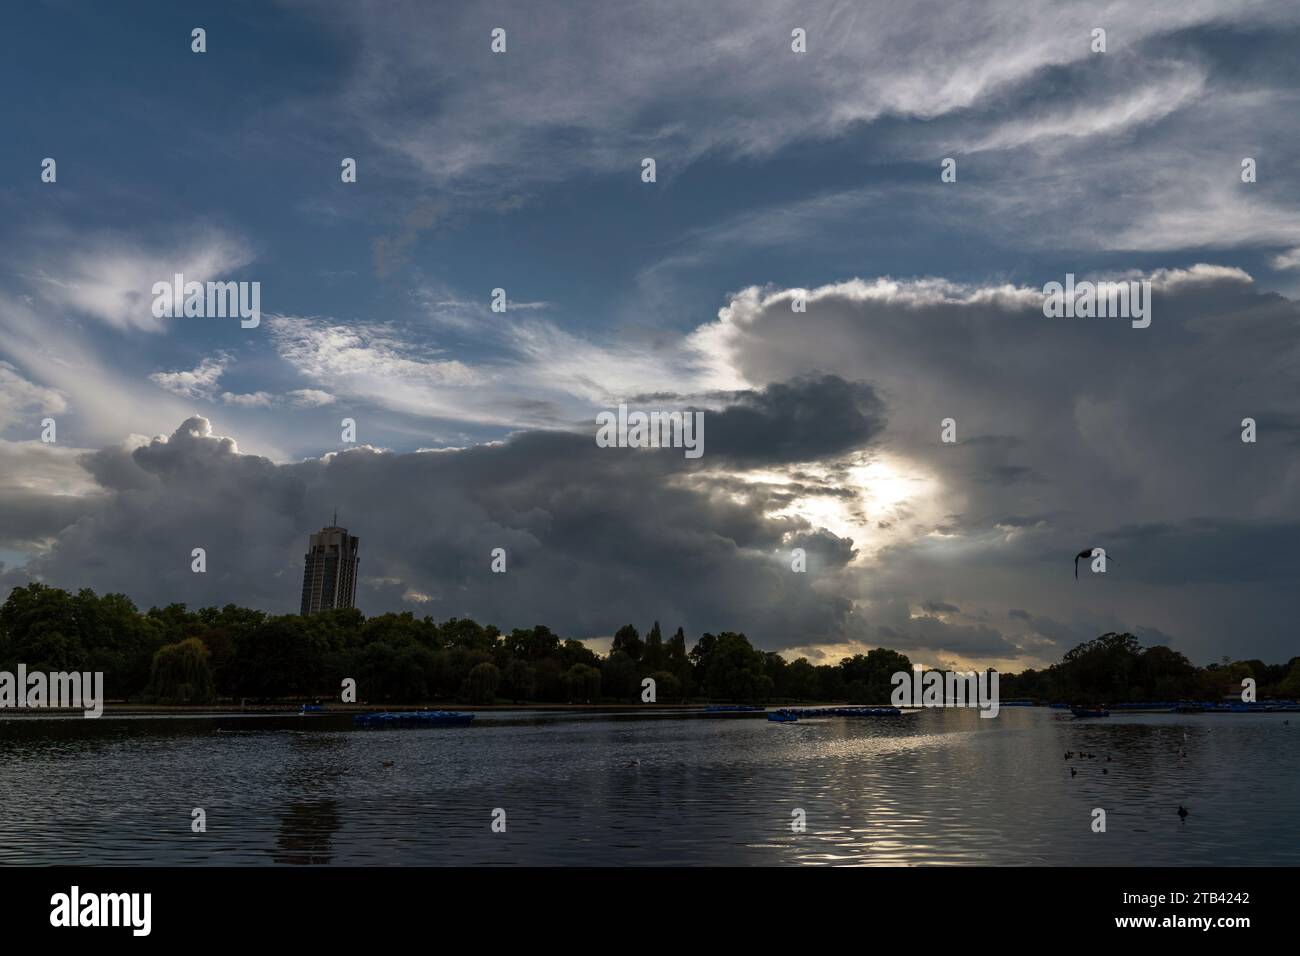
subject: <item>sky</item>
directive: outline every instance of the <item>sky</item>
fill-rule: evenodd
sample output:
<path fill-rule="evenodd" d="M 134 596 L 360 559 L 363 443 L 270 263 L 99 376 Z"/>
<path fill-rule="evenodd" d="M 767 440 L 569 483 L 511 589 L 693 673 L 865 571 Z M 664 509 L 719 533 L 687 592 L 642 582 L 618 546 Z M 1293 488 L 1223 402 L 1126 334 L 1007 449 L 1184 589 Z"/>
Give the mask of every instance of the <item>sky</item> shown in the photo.
<path fill-rule="evenodd" d="M 359 607 L 551 629 L 603 649 L 619 625 L 745 632 L 757 646 L 821 663 L 883 645 L 930 666 L 1038 667 L 1105 631 L 1125 630 L 1206 663 L 1225 656 L 1283 661 L 1297 654 L 1300 505 L 1300 192 L 1293 187 L 1300 156 L 1300 7 L 1288 2 L 776 2 L 238 2 L 133 4 L 130 18 L 93 2 L 45 2 L 7 10 L 0 80 L 10 92 L 0 135 L 0 593 L 29 582 L 127 593 L 139 604 L 237 605 L 296 612 L 307 538 L 334 514 L 361 540 Z M 705 453 L 598 446 L 595 416 L 618 406 L 703 412 Z M 1044 315 L 1044 286 L 1067 278 L 1150 282 L 1152 321 Z M 152 287 L 179 272 L 188 280 L 259 283 L 261 320 L 155 315 Z M 1073 574 L 1075 553 L 1105 547 L 1108 572 Z M 192 548 L 205 548 L 207 572 L 191 571 Z M 506 550 L 507 572 L 491 572 L 494 548 Z"/>

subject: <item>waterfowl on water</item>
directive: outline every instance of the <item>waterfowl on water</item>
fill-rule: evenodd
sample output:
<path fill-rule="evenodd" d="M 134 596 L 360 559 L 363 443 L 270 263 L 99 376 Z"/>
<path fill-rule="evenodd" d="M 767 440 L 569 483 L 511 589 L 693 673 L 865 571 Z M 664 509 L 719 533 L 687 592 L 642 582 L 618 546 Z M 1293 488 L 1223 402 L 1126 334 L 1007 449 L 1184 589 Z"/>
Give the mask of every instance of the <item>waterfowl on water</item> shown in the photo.
<path fill-rule="evenodd" d="M 1180 805 L 1177 812 L 1180 817 L 1184 819 L 1188 816 L 1189 812 L 1187 809 Z"/>

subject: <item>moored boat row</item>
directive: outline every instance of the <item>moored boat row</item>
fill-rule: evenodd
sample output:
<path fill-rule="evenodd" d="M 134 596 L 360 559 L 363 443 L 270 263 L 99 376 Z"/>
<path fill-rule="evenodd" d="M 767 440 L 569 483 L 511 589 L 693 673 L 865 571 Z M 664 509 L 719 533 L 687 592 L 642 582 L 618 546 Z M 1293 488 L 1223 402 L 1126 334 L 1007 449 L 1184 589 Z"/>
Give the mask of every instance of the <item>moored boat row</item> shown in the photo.
<path fill-rule="evenodd" d="M 781 712 L 792 714 L 795 718 L 820 717 L 867 717 L 900 716 L 904 712 L 897 707 L 882 707 L 850 706 L 844 707 L 810 708 L 783 708 Z"/>
<path fill-rule="evenodd" d="M 410 725 L 427 726 L 461 726 L 470 724 L 476 716 L 471 713 L 440 711 L 415 711 L 413 712 L 388 712 L 357 714 L 353 716 L 353 722 L 362 726 L 377 727 L 406 726 Z"/>

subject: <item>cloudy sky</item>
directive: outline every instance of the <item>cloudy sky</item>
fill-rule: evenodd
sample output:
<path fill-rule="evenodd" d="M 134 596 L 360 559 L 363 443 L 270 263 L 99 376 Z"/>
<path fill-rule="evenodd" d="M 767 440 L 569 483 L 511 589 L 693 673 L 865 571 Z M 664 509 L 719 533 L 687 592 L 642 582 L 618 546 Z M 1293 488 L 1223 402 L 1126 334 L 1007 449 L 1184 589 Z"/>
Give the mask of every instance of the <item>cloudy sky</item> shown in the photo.
<path fill-rule="evenodd" d="M 811 0 L 431 2 L 138 3 L 130 23 L 100 3 L 55 1 L 8 10 L 0 79 L 11 92 L 0 138 L 0 591 L 30 581 L 126 592 L 139 603 L 244 604 L 279 613 L 297 610 L 306 538 L 332 515 L 361 538 L 361 609 L 476 618 L 508 627 L 541 623 L 599 646 L 621 623 L 743 630 L 760 646 L 823 660 L 883 644 L 930 664 L 1038 665 L 1105 631 L 1125 629 L 1206 662 L 1224 655 L 1283 660 L 1295 655 L 1300 568 L 1300 190 L 1300 9 L 1294 3 L 1221 0 L 818 2 Z M 618 404 L 705 411 L 705 454 L 596 447 L 595 414 Z M 1153 321 L 1044 317 L 1042 287 L 1067 276 L 1150 281 Z M 153 316 L 151 287 L 180 271 L 188 279 L 260 282 L 262 322 Z M 1114 559 L 1106 575 L 1073 574 L 1073 554 L 1098 545 Z M 191 548 L 206 548 L 208 573 L 190 572 Z M 508 553 L 508 573 L 490 573 L 496 547 Z M 1240 441 L 1244 417 L 1257 421 L 1258 442 Z M 343 158 L 357 160 L 357 182 L 341 182 Z M 957 182 L 941 182 L 942 159 L 956 159 Z M 191 51 L 193 28 L 206 29 L 207 53 Z M 357 422 L 357 443 L 342 442 L 342 418 Z M 791 571 L 792 549 L 806 550 L 807 573 Z M 506 30 L 506 53 L 491 52 L 492 29 Z M 793 29 L 806 30 L 807 53 L 791 51 Z M 58 423 L 55 443 L 40 441 L 45 417 Z M 657 182 L 642 182 L 643 158 L 655 159 Z M 507 311 L 491 311 L 494 288 L 506 289 Z M 949 416 L 959 441 L 939 441 Z"/>

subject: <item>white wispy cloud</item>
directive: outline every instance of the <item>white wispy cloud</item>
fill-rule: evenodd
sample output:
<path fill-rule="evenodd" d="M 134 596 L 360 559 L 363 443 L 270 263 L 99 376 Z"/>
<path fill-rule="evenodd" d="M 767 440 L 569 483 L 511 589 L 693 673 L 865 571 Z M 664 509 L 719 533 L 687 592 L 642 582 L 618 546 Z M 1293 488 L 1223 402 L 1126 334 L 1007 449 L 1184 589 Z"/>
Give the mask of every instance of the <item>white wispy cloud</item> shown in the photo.
<path fill-rule="evenodd" d="M 305 389 L 294 389 L 287 393 L 289 399 L 295 406 L 307 408 L 322 407 L 335 402 L 335 396 L 324 390 L 303 388 Z"/>
<path fill-rule="evenodd" d="M 87 315 L 121 331 L 161 332 L 174 320 L 153 316 L 153 287 L 156 282 L 172 282 L 175 274 L 183 274 L 187 282 L 229 279 L 230 274 L 252 262 L 252 253 L 247 244 L 220 231 L 199 229 L 198 234 L 174 243 L 149 245 L 129 236 L 99 236 L 86 240 L 70 242 L 65 256 L 60 257 L 54 266 L 49 259 L 26 274 L 36 295 L 54 309 Z"/>
<path fill-rule="evenodd" d="M 223 404 L 249 408 L 269 408 L 277 403 L 277 396 L 265 391 L 259 391 L 251 393 L 237 393 L 223 392 L 220 397 Z"/>
<path fill-rule="evenodd" d="M 157 372 L 150 374 L 149 379 L 161 388 L 185 398 L 198 400 L 211 398 L 215 395 L 220 379 L 230 362 L 229 355 L 222 354 L 204 359 L 199 366 L 191 370 L 180 370 L 172 372 Z"/>
<path fill-rule="evenodd" d="M 34 416 L 48 414 L 59 414 L 66 410 L 67 404 L 64 394 L 58 390 L 38 385 L 30 381 L 8 362 L 0 361 L 0 429 L 23 422 L 34 427 L 39 423 Z"/>
<path fill-rule="evenodd" d="M 955 145 L 964 153 L 1009 149 L 1056 140 L 1070 141 L 1090 137 L 1110 137 L 1159 120 L 1196 102 L 1206 90 L 1208 75 L 1203 66 L 1194 63 L 1164 62 L 1160 73 L 1145 71 L 1136 76 L 1125 73 L 1115 79 L 1115 89 L 1097 91 L 1085 90 L 1028 112 L 1021 111 L 995 122 L 991 128 Z"/>
<path fill-rule="evenodd" d="M 275 316 L 268 323 L 279 354 L 297 375 L 329 387 L 331 394 L 413 416 L 511 428 L 567 426 L 589 417 L 591 409 L 630 395 L 668 390 L 692 391 L 697 379 L 689 363 L 693 353 L 614 338 L 601 341 L 572 333 L 552 322 L 536 318 L 503 319 L 482 327 L 475 359 L 451 358 L 447 351 L 430 344 L 425 330 L 388 323 L 344 323 L 330 318 Z"/>
<path fill-rule="evenodd" d="M 763 156 L 797 143 L 838 136 L 853 126 L 889 116 L 930 120 L 980 106 L 1049 68 L 1089 62 L 1092 28 L 1109 26 L 1108 58 L 1116 59 L 1161 36 L 1210 23 L 1257 24 L 1295 22 L 1297 12 L 1287 3 L 1244 0 L 1156 0 L 1067 9 L 1047 0 L 977 0 L 964 4 L 771 0 L 724 0 L 704 5 L 687 0 L 667 0 L 652 7 L 587 0 L 546 0 L 499 17 L 509 36 L 507 54 L 488 52 L 488 24 L 479 9 L 447 10 L 436 43 L 429 43 L 421 9 L 373 2 L 333 4 L 325 15 L 348 22 L 358 55 L 341 97 L 344 112 L 425 176 L 447 183 L 476 179 L 482 188 L 560 180 L 582 171 L 635 171 L 642 156 L 655 155 L 663 176 L 706 155 Z M 1138 69 L 1125 91 L 1094 107 L 1005 122 L 992 143 L 1024 143 L 1044 137 L 1128 129 L 1197 94 L 1196 68 L 1184 63 L 1172 78 L 1156 69 Z M 797 26 L 807 30 L 808 53 L 792 54 L 790 31 Z"/>
<path fill-rule="evenodd" d="M 142 374 L 124 370 L 108 355 L 104 354 L 78 323 L 59 314 L 47 303 L 0 292 L 0 353 L 29 379 L 58 392 L 64 402 L 68 421 L 61 423 L 61 429 L 74 423 L 83 439 L 115 440 L 120 435 L 141 431 L 160 431 L 192 410 L 192 401 L 163 391 Z"/>

